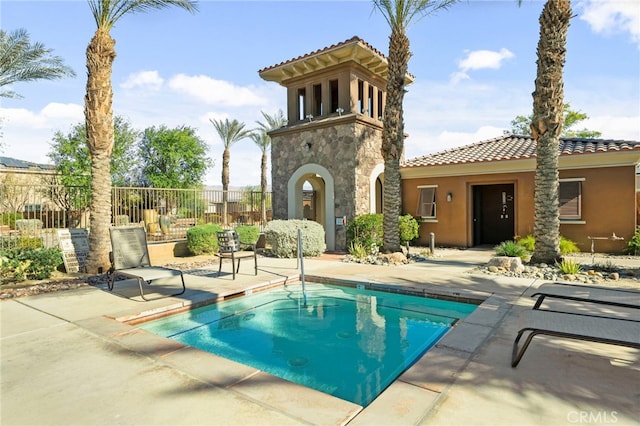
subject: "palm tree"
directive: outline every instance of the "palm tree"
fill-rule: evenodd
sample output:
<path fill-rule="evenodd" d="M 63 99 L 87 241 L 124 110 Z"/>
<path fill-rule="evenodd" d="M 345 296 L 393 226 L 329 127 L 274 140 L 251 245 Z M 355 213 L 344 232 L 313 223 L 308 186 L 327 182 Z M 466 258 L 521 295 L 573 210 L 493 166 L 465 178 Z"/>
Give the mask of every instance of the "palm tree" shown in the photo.
<path fill-rule="evenodd" d="M 91 193 L 90 216 L 89 253 L 86 263 L 87 272 L 96 273 L 102 270 L 106 271 L 109 261 L 110 242 L 108 231 L 111 220 L 111 196 L 110 159 L 114 141 L 114 129 L 112 104 L 113 92 L 111 80 L 112 68 L 115 57 L 115 41 L 109 33 L 118 20 L 125 15 L 173 6 L 177 6 L 188 11 L 196 11 L 195 1 L 187 0 L 87 0 L 97 25 L 97 29 L 86 50 L 87 80 L 85 102 L 85 114 L 87 143 L 91 157 Z"/>
<path fill-rule="evenodd" d="M 540 25 L 540 35 L 537 51 L 537 73 L 533 98 L 533 115 L 531 123 L 532 136 L 536 141 L 536 166 L 534 192 L 534 227 L 535 247 L 531 261 L 537 263 L 553 263 L 561 258 L 559 244 L 560 237 L 559 204 L 559 174 L 558 169 L 559 147 L 559 137 L 562 132 L 564 119 L 563 74 L 566 52 L 566 40 L 571 14 L 570 0 L 547 0 L 539 19 Z"/>
<path fill-rule="evenodd" d="M 9 33 L 0 28 L 0 88 L 15 83 L 44 79 L 51 80 L 66 77 L 75 77 L 75 72 L 64 64 L 62 58 L 51 55 L 53 49 L 47 49 L 43 44 L 38 42 L 31 44 L 27 30 L 19 29 Z M 0 90 L 0 97 L 19 98 L 22 96 L 10 90 Z"/>
<path fill-rule="evenodd" d="M 227 226 L 228 220 L 227 214 L 228 210 L 227 202 L 228 204 L 229 175 L 230 151 L 230 147 L 240 140 L 244 139 L 250 135 L 250 130 L 245 130 L 245 123 L 242 123 L 235 119 L 231 121 L 227 119 L 223 120 L 210 119 L 210 121 L 213 125 L 222 141 L 224 146 L 222 171 L 223 201 L 223 224 Z"/>
<path fill-rule="evenodd" d="M 278 112 L 272 116 L 262 111 L 261 113 L 265 120 L 265 123 L 259 121 L 255 121 L 261 128 L 251 133 L 250 136 L 253 140 L 260 148 L 262 153 L 261 166 L 261 221 L 263 226 L 267 224 L 266 211 L 267 174 L 267 152 L 271 143 L 271 139 L 267 132 L 281 128 L 287 124 L 287 120 L 282 110 L 278 110 Z"/>
<path fill-rule="evenodd" d="M 446 9 L 458 0 L 373 0 L 375 7 L 381 12 L 391 29 L 389 41 L 387 89 L 387 98 L 383 118 L 383 128 L 381 153 L 385 162 L 384 174 L 385 178 L 383 192 L 383 251 L 388 252 L 400 251 L 399 220 L 401 205 L 400 174 L 399 170 L 400 162 L 404 149 L 404 135 L 403 102 L 405 90 L 405 77 L 408 71 L 408 62 L 411 56 L 409 39 L 406 33 L 407 28 L 414 18 L 428 15 L 440 9 Z"/>

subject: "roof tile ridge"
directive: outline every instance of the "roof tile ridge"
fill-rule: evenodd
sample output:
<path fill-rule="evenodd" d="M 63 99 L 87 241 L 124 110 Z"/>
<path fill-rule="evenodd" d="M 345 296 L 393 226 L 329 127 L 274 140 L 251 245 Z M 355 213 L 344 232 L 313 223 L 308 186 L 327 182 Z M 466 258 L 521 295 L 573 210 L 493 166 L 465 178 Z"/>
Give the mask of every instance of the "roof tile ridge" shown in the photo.
<path fill-rule="evenodd" d="M 274 65 L 263 68 L 258 71 L 260 73 L 264 71 L 284 65 L 290 63 L 318 54 L 322 52 L 331 50 L 353 42 L 360 42 L 364 44 L 368 47 L 384 57 L 386 59 L 384 55 L 371 46 L 361 38 L 357 36 L 353 36 L 346 40 L 339 42 L 335 43 L 331 45 L 320 48 L 308 53 L 300 55 L 296 57 L 286 60 Z"/>

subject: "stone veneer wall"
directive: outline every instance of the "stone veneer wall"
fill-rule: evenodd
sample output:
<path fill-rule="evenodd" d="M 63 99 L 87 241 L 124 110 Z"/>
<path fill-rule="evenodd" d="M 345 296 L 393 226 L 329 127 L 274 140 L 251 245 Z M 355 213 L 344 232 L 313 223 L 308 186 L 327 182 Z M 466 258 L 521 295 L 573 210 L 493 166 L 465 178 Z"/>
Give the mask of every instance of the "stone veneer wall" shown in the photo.
<path fill-rule="evenodd" d="M 272 136 L 272 145 L 271 149 L 272 161 L 273 211 L 274 219 L 288 219 L 288 196 L 287 185 L 291 175 L 303 165 L 312 163 L 320 165 L 327 169 L 334 179 L 335 193 L 335 216 L 346 216 L 348 224 L 356 215 L 370 213 L 370 177 L 374 168 L 383 161 L 380 151 L 382 136 L 382 129 L 357 119 L 327 127 L 310 123 Z M 336 227 L 335 246 L 336 250 L 346 250 L 346 227 Z M 307 148 L 307 143 L 311 143 L 311 147 Z M 335 220 L 332 216 L 326 220 Z"/>

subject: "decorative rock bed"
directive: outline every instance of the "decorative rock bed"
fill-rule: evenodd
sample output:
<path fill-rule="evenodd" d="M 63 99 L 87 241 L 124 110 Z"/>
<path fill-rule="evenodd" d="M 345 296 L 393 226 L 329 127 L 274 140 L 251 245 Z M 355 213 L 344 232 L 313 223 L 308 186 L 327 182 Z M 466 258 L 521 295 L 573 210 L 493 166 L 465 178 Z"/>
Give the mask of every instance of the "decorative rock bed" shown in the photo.
<path fill-rule="evenodd" d="M 523 265 L 520 258 L 496 256 L 491 259 L 487 264 L 474 269 L 474 271 L 492 275 L 496 275 L 520 278 L 526 278 L 539 279 L 549 281 L 564 281 L 588 284 L 595 284 L 602 283 L 606 281 L 618 281 L 622 279 L 628 279 L 637 281 L 640 285 L 640 270 L 636 268 L 632 268 L 616 267 L 613 263 L 606 265 L 606 271 L 597 265 L 582 265 L 583 270 L 575 274 L 565 274 L 558 267 L 545 264 Z"/>

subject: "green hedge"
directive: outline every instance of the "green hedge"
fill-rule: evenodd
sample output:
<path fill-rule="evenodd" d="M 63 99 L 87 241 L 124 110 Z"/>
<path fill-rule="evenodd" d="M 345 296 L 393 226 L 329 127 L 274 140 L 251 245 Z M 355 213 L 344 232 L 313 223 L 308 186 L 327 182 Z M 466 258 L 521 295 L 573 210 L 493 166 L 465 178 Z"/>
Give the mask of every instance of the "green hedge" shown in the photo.
<path fill-rule="evenodd" d="M 362 247 L 368 251 L 371 251 L 374 245 L 378 248 L 383 246 L 383 214 L 364 214 L 354 218 L 347 226 L 347 245 L 350 246 L 352 242 L 357 246 Z"/>
<path fill-rule="evenodd" d="M 273 220 L 267 224 L 264 231 L 266 241 L 271 247 L 271 253 L 275 256 L 281 258 L 293 258 L 297 257 L 298 247 L 297 240 L 299 228 L 302 232 L 302 240 L 303 256 L 318 256 L 326 250 L 324 227 L 315 221 L 299 220 Z"/>
<path fill-rule="evenodd" d="M 23 215 L 20 213 L 2 213 L 0 216 L 0 225 L 8 225 L 11 229 L 15 229 L 15 221 L 23 218 Z"/>
<path fill-rule="evenodd" d="M 363 214 L 355 218 L 347 227 L 347 240 L 348 246 L 355 245 L 371 251 L 374 245 L 378 248 L 382 247 L 383 243 L 383 214 Z M 408 214 L 399 217 L 399 231 L 400 241 L 402 245 L 419 237 L 419 224 L 413 216 Z"/>
<path fill-rule="evenodd" d="M 63 262 L 62 254 L 59 248 L 42 248 L 21 247 L 2 250 L 0 257 L 0 276 L 3 282 L 20 282 L 29 279 L 40 280 L 50 278 L 52 274 Z"/>
<path fill-rule="evenodd" d="M 259 237 L 260 233 L 259 227 L 250 225 L 244 225 L 238 226 L 235 229 L 238 235 L 241 245 L 241 249 L 250 249 L 257 241 Z"/>
<path fill-rule="evenodd" d="M 186 233 L 188 247 L 191 252 L 196 255 L 217 253 L 218 251 L 217 232 L 223 230 L 221 225 L 209 223 L 211 224 L 198 225 L 188 229 Z"/>

